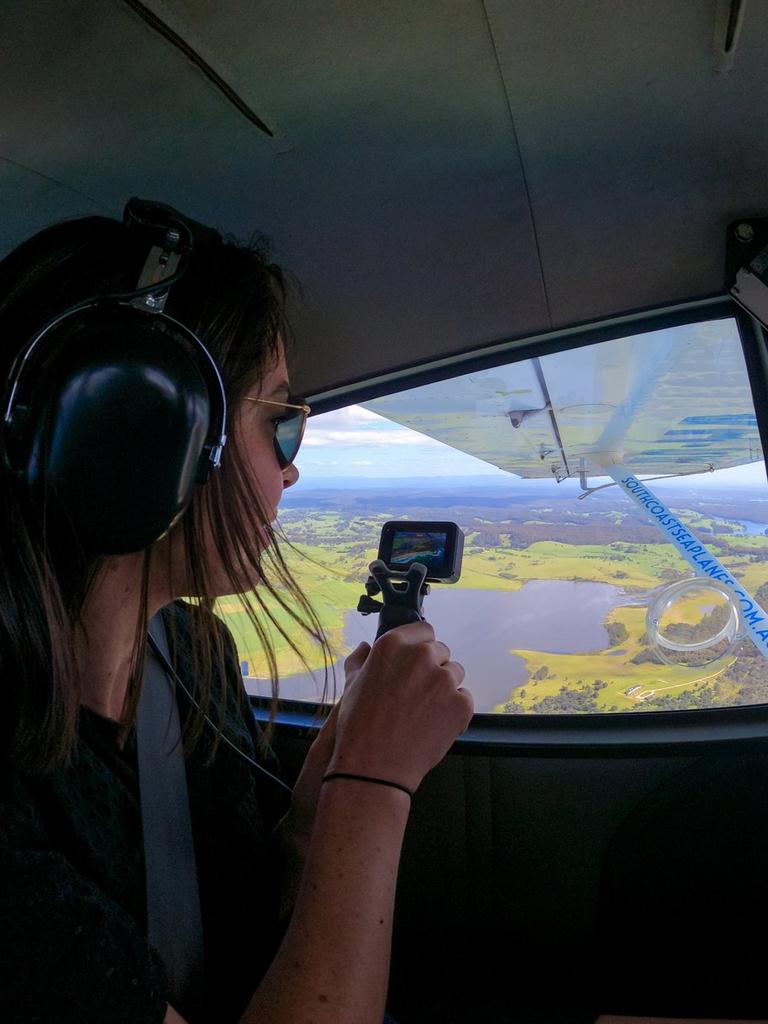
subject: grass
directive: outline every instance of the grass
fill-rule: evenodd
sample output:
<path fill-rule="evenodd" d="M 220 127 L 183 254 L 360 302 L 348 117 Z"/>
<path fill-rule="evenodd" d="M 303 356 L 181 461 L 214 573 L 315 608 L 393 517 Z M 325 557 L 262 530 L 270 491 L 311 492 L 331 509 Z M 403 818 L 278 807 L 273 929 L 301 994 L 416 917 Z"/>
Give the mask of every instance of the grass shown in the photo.
<path fill-rule="evenodd" d="M 528 580 L 564 580 L 587 579 L 591 581 L 647 590 L 658 587 L 664 571 L 679 572 L 681 576 L 689 571 L 687 565 L 670 546 L 629 544 L 615 542 L 609 545 L 579 545 L 557 542 L 539 541 L 524 549 L 494 548 L 483 551 L 465 550 L 464 566 L 459 587 L 504 590 L 516 590 Z"/>
<path fill-rule="evenodd" d="M 725 670 L 728 662 L 697 668 L 652 663 L 632 664 L 631 659 L 642 650 L 648 650 L 639 640 L 645 632 L 645 607 L 619 607 L 610 613 L 607 620 L 624 624 L 630 636 L 614 648 L 626 652 L 618 657 L 607 649 L 584 654 L 556 654 L 519 650 L 509 652 L 523 658 L 531 677 L 524 686 L 514 691 L 516 703 L 529 712 L 544 697 L 558 695 L 563 685 L 569 689 L 579 689 L 578 683 L 589 684 L 600 678 L 608 685 L 597 693 L 596 700 L 599 711 L 628 711 L 637 709 L 652 691 L 671 694 L 695 690 L 710 682 L 713 675 Z M 532 678 L 543 666 L 550 672 L 547 678 L 539 680 Z M 503 713 L 504 705 L 500 704 L 493 710 Z"/>
<path fill-rule="evenodd" d="M 472 543 L 478 534 L 468 533 L 461 580 L 456 589 L 517 591 L 529 580 L 590 580 L 644 593 L 671 579 L 690 575 L 691 569 L 670 544 L 613 543 L 604 545 L 584 545 L 539 541 L 522 550 L 501 546 L 482 550 Z M 611 612 L 608 620 L 625 625 L 629 637 L 614 648 L 579 654 L 553 654 L 522 650 L 510 651 L 523 658 L 531 676 L 546 666 L 548 678 L 529 681 L 514 693 L 516 702 L 529 711 L 542 697 L 558 695 L 562 687 L 576 690 L 580 679 L 585 686 L 600 678 L 608 684 L 595 697 L 601 711 L 639 709 L 650 690 L 671 694 L 695 690 L 708 684 L 722 665 L 700 669 L 649 663 L 633 664 L 631 659 L 644 648 L 640 641 L 645 631 L 645 607 L 618 607 Z M 294 525 L 313 541 L 296 545 L 296 552 L 286 551 L 287 561 L 302 591 L 313 606 L 329 640 L 335 659 L 348 653 L 344 643 L 344 622 L 363 592 L 369 562 L 376 556 L 376 548 L 365 543 L 368 537 L 375 538 L 384 516 L 360 514 L 349 520 L 331 511 L 294 516 Z M 279 625 L 295 640 L 306 661 L 306 667 L 276 627 L 268 629 L 282 676 L 323 668 L 322 650 L 314 639 L 304 636 L 292 618 L 264 593 L 266 605 Z M 732 542 L 758 553 L 768 550 L 768 536 L 730 536 L 717 540 L 708 536 L 702 539 L 752 593 L 766 580 L 766 563 L 752 562 L 748 554 L 729 554 L 723 545 Z M 233 631 L 242 660 L 248 660 L 250 676 L 266 677 L 267 661 L 257 634 L 235 598 L 218 601 L 217 610 Z M 696 622 L 698 599 L 677 610 L 675 621 Z M 710 525 L 704 517 L 698 517 L 698 525 Z"/>
<path fill-rule="evenodd" d="M 301 590 L 315 611 L 336 658 L 346 653 L 343 641 L 345 612 L 356 607 L 358 598 L 363 591 L 363 583 L 346 580 L 338 567 L 344 552 L 315 546 L 301 545 L 298 551 L 307 558 L 291 554 L 286 560 Z M 306 665 L 275 626 L 270 627 L 269 634 L 277 656 L 280 676 L 323 668 L 322 649 L 316 641 L 302 632 L 290 616 L 263 590 L 264 604 L 277 622 L 293 638 L 304 657 Z M 217 602 L 216 610 L 233 632 L 241 659 L 249 662 L 249 675 L 263 677 L 268 674 L 268 664 L 257 632 L 236 599 L 227 598 Z M 284 594 L 286 600 L 293 605 L 289 594 Z M 369 562 L 376 555 L 374 550 L 370 555 Z M 262 614 L 259 621 L 266 622 Z"/>

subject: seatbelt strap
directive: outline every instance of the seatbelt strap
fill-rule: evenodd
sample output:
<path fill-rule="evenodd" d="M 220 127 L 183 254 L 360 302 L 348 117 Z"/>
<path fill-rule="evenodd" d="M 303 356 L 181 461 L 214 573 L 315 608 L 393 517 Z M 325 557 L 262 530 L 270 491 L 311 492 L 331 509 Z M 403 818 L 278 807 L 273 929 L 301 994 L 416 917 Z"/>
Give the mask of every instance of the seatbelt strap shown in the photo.
<path fill-rule="evenodd" d="M 203 989 L 203 943 L 200 904 L 185 765 L 175 685 L 148 645 L 143 683 L 137 714 L 137 750 L 146 878 L 148 940 L 159 954 L 166 969 L 169 985 L 169 1002 L 176 1007 L 195 1005 Z M 159 613 L 150 621 L 149 631 L 162 653 L 169 658 L 165 626 Z"/>

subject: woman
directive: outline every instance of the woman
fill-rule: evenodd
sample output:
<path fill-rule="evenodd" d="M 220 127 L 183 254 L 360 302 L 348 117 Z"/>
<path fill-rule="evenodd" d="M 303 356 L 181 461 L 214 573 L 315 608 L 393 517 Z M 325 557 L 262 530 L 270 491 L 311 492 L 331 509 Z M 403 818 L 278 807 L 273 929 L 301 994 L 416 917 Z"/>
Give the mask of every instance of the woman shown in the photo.
<path fill-rule="evenodd" d="M 282 416 L 295 414 L 289 396 L 282 276 L 257 249 L 239 248 L 169 210 L 145 204 L 123 223 L 92 217 L 50 228 L 26 242 L 0 264 L 0 355 L 10 386 L 2 444 L 0 643 L 5 691 L 0 802 L 0 1016 L 4 1021 L 190 1021 L 379 1023 L 385 1002 L 396 871 L 412 793 L 472 717 L 472 698 L 462 686 L 463 670 L 425 622 L 398 628 L 347 658 L 345 691 L 311 748 L 286 811 L 275 798 L 273 786 L 235 751 L 265 756 L 243 693 L 229 637 L 210 612 L 215 597 L 240 594 L 275 670 L 269 629 L 283 630 L 275 605 L 322 643 L 322 631 L 282 560 L 272 525 L 283 490 L 298 479 L 291 452 L 275 442 Z M 174 1004 L 161 958 L 148 941 L 135 726 L 146 653 L 146 622 L 162 609 L 175 674 L 194 694 L 178 693 L 202 918 L 205 972 Z M 222 379 L 229 438 L 197 447 L 217 449 L 208 481 L 192 488 L 171 517 L 171 528 L 151 543 L 125 539 L 164 480 L 152 477 L 152 457 L 111 505 L 80 493 L 124 467 L 104 457 L 116 437 L 143 433 L 161 448 L 166 432 L 136 400 L 121 400 L 125 366 L 143 358 L 130 307 L 145 304 L 166 299 L 162 329 L 170 350 L 193 346 L 183 328 L 199 334 Z M 115 362 L 88 378 L 119 389 L 85 431 L 73 498 L 56 472 L 58 424 L 67 412 L 84 364 L 102 356 Z M 80 303 L 90 308 L 67 316 L 34 346 L 29 343 L 56 317 Z M 179 228 L 183 244 L 157 242 L 156 224 Z M 112 336 L 109 317 L 129 326 L 119 345 Z M 119 296 L 102 324 L 105 304 L 90 301 L 106 295 Z M 205 422 L 215 417 L 216 399 L 208 396 Z"/>

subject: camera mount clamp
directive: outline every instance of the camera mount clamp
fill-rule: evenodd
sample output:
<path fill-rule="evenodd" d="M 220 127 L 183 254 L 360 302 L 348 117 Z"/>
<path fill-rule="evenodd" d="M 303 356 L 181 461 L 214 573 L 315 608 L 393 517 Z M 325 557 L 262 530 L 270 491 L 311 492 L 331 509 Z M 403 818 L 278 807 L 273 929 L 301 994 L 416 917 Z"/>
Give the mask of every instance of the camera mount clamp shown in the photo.
<path fill-rule="evenodd" d="M 367 594 L 361 596 L 356 609 L 364 615 L 379 613 L 379 624 L 376 639 L 391 629 L 401 625 L 424 620 L 422 609 L 423 598 L 430 593 L 430 586 L 424 582 L 427 572 L 427 566 L 416 561 L 404 572 L 389 569 L 381 559 L 375 559 L 369 566 L 370 575 L 365 585 Z M 373 595 L 382 594 L 382 602 L 375 600 Z"/>

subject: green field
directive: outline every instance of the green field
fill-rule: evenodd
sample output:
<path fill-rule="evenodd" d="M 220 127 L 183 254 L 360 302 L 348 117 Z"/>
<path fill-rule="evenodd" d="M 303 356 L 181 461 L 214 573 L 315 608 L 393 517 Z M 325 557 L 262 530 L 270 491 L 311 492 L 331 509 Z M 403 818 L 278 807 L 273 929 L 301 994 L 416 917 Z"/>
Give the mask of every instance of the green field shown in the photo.
<path fill-rule="evenodd" d="M 529 682 L 511 692 L 509 700 L 496 706 L 497 713 L 648 710 L 661 698 L 715 694 L 724 700 L 732 698 L 738 688 L 729 672 L 733 657 L 696 669 L 652 661 L 645 639 L 645 596 L 663 583 L 690 575 L 690 570 L 670 544 L 615 540 L 605 544 L 539 540 L 522 547 L 511 547 L 505 525 L 498 525 L 494 546 L 484 547 L 478 542 L 488 521 L 475 517 L 480 529 L 467 530 L 462 577 L 456 589 L 515 591 L 531 580 L 590 581 L 618 586 L 643 605 L 616 607 L 605 620 L 613 637 L 605 648 L 588 653 L 558 654 L 509 649 L 524 660 L 529 673 Z M 381 522 L 393 514 L 347 516 L 336 511 L 315 511 L 309 516 L 294 515 L 285 530 L 295 541 L 295 550 L 286 552 L 289 566 L 324 627 L 336 659 L 344 656 L 343 632 L 346 613 L 355 608 L 376 549 L 369 541 L 376 538 Z M 706 535 L 707 544 L 753 593 L 766 581 L 767 536 L 740 537 L 733 551 L 721 536 Z M 281 676 L 323 668 L 320 646 L 303 635 L 286 613 L 267 602 L 277 619 L 299 645 L 305 663 L 275 629 L 270 630 Z M 248 662 L 248 675 L 261 678 L 267 675 L 267 662 L 257 636 L 235 597 L 219 600 L 217 609 L 235 634 L 241 659 Z M 712 530 L 713 521 L 701 515 L 694 517 L 698 529 Z M 546 522 L 531 515 L 520 523 L 531 530 Z M 622 521 L 620 515 L 612 511 L 605 516 L 614 525 Z M 694 621 L 682 608 L 679 621 Z"/>
<path fill-rule="evenodd" d="M 627 637 L 612 647 L 587 654 L 566 655 L 515 650 L 514 653 L 524 658 L 530 674 L 530 680 L 514 694 L 514 703 L 495 707 L 496 712 L 515 711 L 532 711 L 543 698 L 558 698 L 564 687 L 570 691 L 583 691 L 592 685 L 594 692 L 594 710 L 602 712 L 635 710 L 647 701 L 663 694 L 675 695 L 696 690 L 720 677 L 731 664 L 731 657 L 703 668 L 687 668 L 667 664 L 635 663 L 630 660 L 648 647 L 640 640 L 645 634 L 645 607 L 622 607 L 614 610 L 608 617 L 609 622 L 622 624 L 627 631 Z M 547 676 L 540 679 L 535 678 L 544 668 Z M 595 681 L 606 684 L 595 689 Z M 617 657 L 616 651 L 625 652 Z"/>

